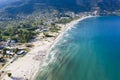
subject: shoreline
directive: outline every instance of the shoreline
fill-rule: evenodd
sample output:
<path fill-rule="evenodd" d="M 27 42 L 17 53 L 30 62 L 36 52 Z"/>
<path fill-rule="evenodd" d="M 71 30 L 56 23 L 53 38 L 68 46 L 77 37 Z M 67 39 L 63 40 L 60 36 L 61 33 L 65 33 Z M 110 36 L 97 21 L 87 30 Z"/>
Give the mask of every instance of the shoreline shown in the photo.
<path fill-rule="evenodd" d="M 79 22 L 85 19 L 90 18 L 95 16 L 90 16 L 92 15 L 88 16 L 84 16 L 78 19 L 71 21 L 71 22 L 64 25 L 63 24 L 59 24 L 60 27 L 62 27 L 60 31 L 60 32 L 55 39 L 51 38 L 49 43 L 49 41 L 39 41 L 41 40 L 32 43 L 35 45 L 30 52 L 23 57 L 18 59 L 14 62 L 7 66 L 4 70 L 5 72 L 9 72 L 12 73 L 12 78 L 9 78 L 7 75 L 7 74 L 1 78 L 3 79 L 1 80 L 11 80 L 16 79 L 14 80 L 19 79 L 24 80 L 28 79 L 29 80 L 34 80 L 39 73 L 38 73 L 40 70 L 43 64 L 46 60 L 49 54 L 49 53 L 51 50 L 55 45 L 62 37 L 64 33 Z"/>
<path fill-rule="evenodd" d="M 79 19 L 74 20 L 69 23 L 65 24 L 60 24 L 58 25 L 62 27 L 62 28 L 59 34 L 55 40 L 54 41 L 49 51 L 48 52 L 51 50 L 60 39 L 67 30 L 70 30 L 68 29 L 74 27 L 74 25 L 75 25 L 79 22 L 88 18 L 95 17 L 93 16 L 90 15 L 90 16 L 83 17 Z"/>
<path fill-rule="evenodd" d="M 47 52 L 46 58 L 47 60 L 47 58 L 49 54 L 49 53 L 53 47 L 54 47 L 57 42 L 58 44 L 58 42 L 62 37 L 64 33 L 68 30 L 70 30 L 68 29 L 74 27 L 74 25 L 75 25 L 81 21 L 86 20 L 84 19 L 95 17 L 90 15 L 88 16 L 87 16 L 74 20 L 69 23 L 65 24 L 57 24 L 62 27 L 59 34 L 58 35 L 55 39 L 50 48 Z M 35 80 L 35 79 L 39 74 L 39 72 L 41 68 L 37 71 L 36 70 L 35 76 L 34 74 L 31 80 Z M 44 63 L 44 62 L 43 61 L 43 63 Z"/>

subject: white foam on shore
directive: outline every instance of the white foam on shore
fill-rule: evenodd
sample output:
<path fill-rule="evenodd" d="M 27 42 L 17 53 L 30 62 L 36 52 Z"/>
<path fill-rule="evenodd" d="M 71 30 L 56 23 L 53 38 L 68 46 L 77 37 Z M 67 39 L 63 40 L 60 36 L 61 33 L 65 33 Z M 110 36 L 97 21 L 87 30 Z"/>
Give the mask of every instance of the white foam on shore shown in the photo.
<path fill-rule="evenodd" d="M 62 32 L 58 37 L 55 42 L 51 48 L 52 49 L 55 45 L 56 44 L 57 44 L 60 39 L 61 39 L 65 32 L 67 33 L 67 31 L 72 29 L 76 27 L 74 26 L 79 23 L 79 22 L 89 18 L 93 17 L 95 16 L 88 15 L 90 16 L 85 16 L 79 19 L 73 21 L 67 24 L 66 24 L 65 28 L 66 27 L 64 30 L 63 32 L 62 30 Z M 56 55 L 54 53 L 50 55 Z M 69 35 L 69 34 L 68 33 L 68 35 Z M 53 58 L 53 60 L 54 60 L 54 59 Z"/>
<path fill-rule="evenodd" d="M 66 31 L 73 29 L 71 28 L 75 28 L 75 25 L 79 23 L 79 22 L 84 20 L 88 18 L 95 17 L 90 15 L 89 16 L 85 16 L 79 19 L 72 21 L 71 22 L 67 24 L 62 26 L 63 27 L 65 28 L 61 31 L 60 35 L 56 38 L 56 39 L 53 44 L 51 48 L 53 48 L 54 47 L 56 43 L 59 43 L 57 42 L 61 39 L 65 32 L 68 32 Z"/>
<path fill-rule="evenodd" d="M 51 49 L 47 52 L 50 52 L 52 48 L 56 45 L 61 38 L 63 38 L 63 36 L 65 33 L 66 32 L 67 34 L 67 31 L 73 29 L 71 28 L 75 28 L 75 25 L 79 23 L 79 22 L 84 20 L 88 18 L 95 17 L 90 15 L 88 16 L 86 16 L 79 19 L 73 21 L 69 23 L 64 26 L 61 27 L 65 27 L 64 28 L 57 38 L 56 39 L 51 47 Z M 69 34 L 68 34 L 65 36 L 69 36 Z"/>
<path fill-rule="evenodd" d="M 64 26 L 61 27 L 65 27 L 64 28 L 60 34 L 56 39 L 51 47 L 48 52 L 47 57 L 46 61 L 47 60 L 49 59 L 48 56 L 51 56 L 51 59 L 48 61 L 50 62 L 47 62 L 45 61 L 42 66 L 45 66 L 43 67 L 47 66 L 55 60 L 55 54 L 58 52 L 54 51 L 50 51 L 53 49 L 51 48 L 54 48 L 59 41 L 59 40 L 63 38 L 62 36 L 63 36 L 65 32 L 68 32 L 66 31 L 73 29 L 71 28 L 75 28 L 75 25 L 79 23 L 79 22 L 88 18 L 95 17 L 93 16 L 89 15 L 91 16 L 86 16 L 79 19 L 73 21 L 69 23 Z M 65 35 L 68 36 L 69 36 L 69 34 Z"/>
<path fill-rule="evenodd" d="M 65 25 L 60 26 L 64 28 L 62 29 L 60 34 L 59 35 L 55 40 L 50 48 L 47 52 L 46 60 L 48 60 L 48 62 L 46 61 L 44 61 L 40 68 L 38 72 L 33 79 L 34 79 L 38 76 L 40 71 L 44 70 L 44 68 L 45 68 L 51 63 L 54 61 L 55 61 L 56 56 L 54 55 L 57 53 L 56 50 L 54 51 L 51 49 L 55 48 L 55 47 L 58 43 L 63 37 L 64 34 L 68 32 L 67 31 L 72 29 L 76 27 L 74 26 L 79 23 L 79 22 L 92 17 L 96 17 L 97 16 L 93 16 L 89 15 L 90 16 L 85 16 L 79 19 L 72 21 L 69 23 Z M 68 36 L 69 36 L 69 34 L 65 35 Z M 49 58 L 50 55 L 50 60 Z"/>
<path fill-rule="evenodd" d="M 43 71 L 44 68 L 44 71 L 48 64 L 49 65 L 51 63 L 56 61 L 56 55 L 59 54 L 59 49 L 56 49 L 57 44 L 58 45 L 61 45 L 61 41 L 63 42 L 62 38 L 63 39 L 64 37 L 62 36 L 66 36 L 63 34 L 68 34 L 68 32 L 67 31 L 73 28 L 74 28 L 75 24 L 76 24 L 80 21 L 84 20 L 84 19 L 92 17 L 93 16 L 87 16 L 85 17 L 84 15 L 84 17 L 73 21 L 65 25 L 61 25 L 62 27 L 62 29 L 58 37 L 54 40 L 53 39 L 49 42 L 50 41 L 39 41 L 39 40 L 32 43 L 33 44 L 35 45 L 34 48 L 31 49 L 30 52 L 23 57 L 18 59 L 14 62 L 8 66 L 4 69 L 5 72 L 10 71 L 12 73 L 13 77 L 20 78 L 18 77 L 22 78 L 26 78 L 30 80 L 34 80 L 37 75 L 38 77 L 38 75 L 41 70 Z M 7 74 L 5 75 L 3 75 L 2 80 L 13 80 L 7 76 Z M 59 42 L 60 40 L 60 44 Z M 53 41 L 55 42 L 52 42 Z"/>

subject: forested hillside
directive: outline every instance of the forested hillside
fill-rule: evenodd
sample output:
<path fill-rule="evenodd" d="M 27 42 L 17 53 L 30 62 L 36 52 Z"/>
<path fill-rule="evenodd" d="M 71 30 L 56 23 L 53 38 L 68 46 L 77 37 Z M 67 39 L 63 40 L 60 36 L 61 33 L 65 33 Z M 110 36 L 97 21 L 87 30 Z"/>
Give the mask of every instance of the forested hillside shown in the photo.
<path fill-rule="evenodd" d="M 98 7 L 100 8 L 100 10 L 112 11 L 120 9 L 120 1 L 118 0 L 22 0 L 14 2 L 13 1 L 12 6 L 11 4 L 8 8 L 7 6 L 3 11 L 2 9 L 0 16 L 4 16 L 2 17 L 9 16 L 16 16 L 18 14 L 30 14 L 36 11 L 41 11 L 43 8 L 44 10 L 50 8 L 48 7 L 53 8 L 54 8 L 60 11 L 71 11 L 78 12 L 91 11 L 93 8 Z"/>

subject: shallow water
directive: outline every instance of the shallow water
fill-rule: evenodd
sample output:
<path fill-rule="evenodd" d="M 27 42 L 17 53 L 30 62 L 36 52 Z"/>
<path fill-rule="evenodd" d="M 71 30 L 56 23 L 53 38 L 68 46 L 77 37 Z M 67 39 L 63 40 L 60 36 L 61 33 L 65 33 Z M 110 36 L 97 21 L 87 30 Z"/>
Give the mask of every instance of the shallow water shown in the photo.
<path fill-rule="evenodd" d="M 109 16 L 107 17 L 96 17 L 87 19 L 80 22 L 72 28 L 69 30 L 65 32 L 63 36 L 51 51 L 51 53 L 55 53 L 54 58 L 54 59 L 48 66 L 44 67 L 42 71 L 41 70 L 39 74 L 36 79 L 37 80 L 120 80 L 120 17 L 114 16 Z M 46 61 L 49 62 L 51 58 L 51 55 L 50 55 L 48 60 Z"/>

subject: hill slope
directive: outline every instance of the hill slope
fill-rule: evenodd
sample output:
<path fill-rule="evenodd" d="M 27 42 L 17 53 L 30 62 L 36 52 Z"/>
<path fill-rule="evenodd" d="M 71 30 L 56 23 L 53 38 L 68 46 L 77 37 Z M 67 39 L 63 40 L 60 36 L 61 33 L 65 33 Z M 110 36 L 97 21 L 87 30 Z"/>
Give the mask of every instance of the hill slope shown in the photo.
<path fill-rule="evenodd" d="M 21 2 L 15 2 L 17 3 L 13 2 L 15 3 L 13 4 L 17 6 L 11 6 L 4 9 L 1 14 L 4 14 L 5 16 L 9 15 L 13 15 L 15 16 L 17 14 L 30 14 L 39 9 L 45 8 L 43 9 L 50 7 L 55 8 L 62 11 L 68 11 L 66 10 L 71 11 L 77 12 L 84 11 L 89 11 L 94 7 L 98 7 L 102 10 L 112 11 L 120 9 L 120 1 L 118 0 L 21 0 Z M 0 16 L 4 16 L 2 15 L 0 15 Z M 20 5 L 21 4 L 23 5 Z"/>

